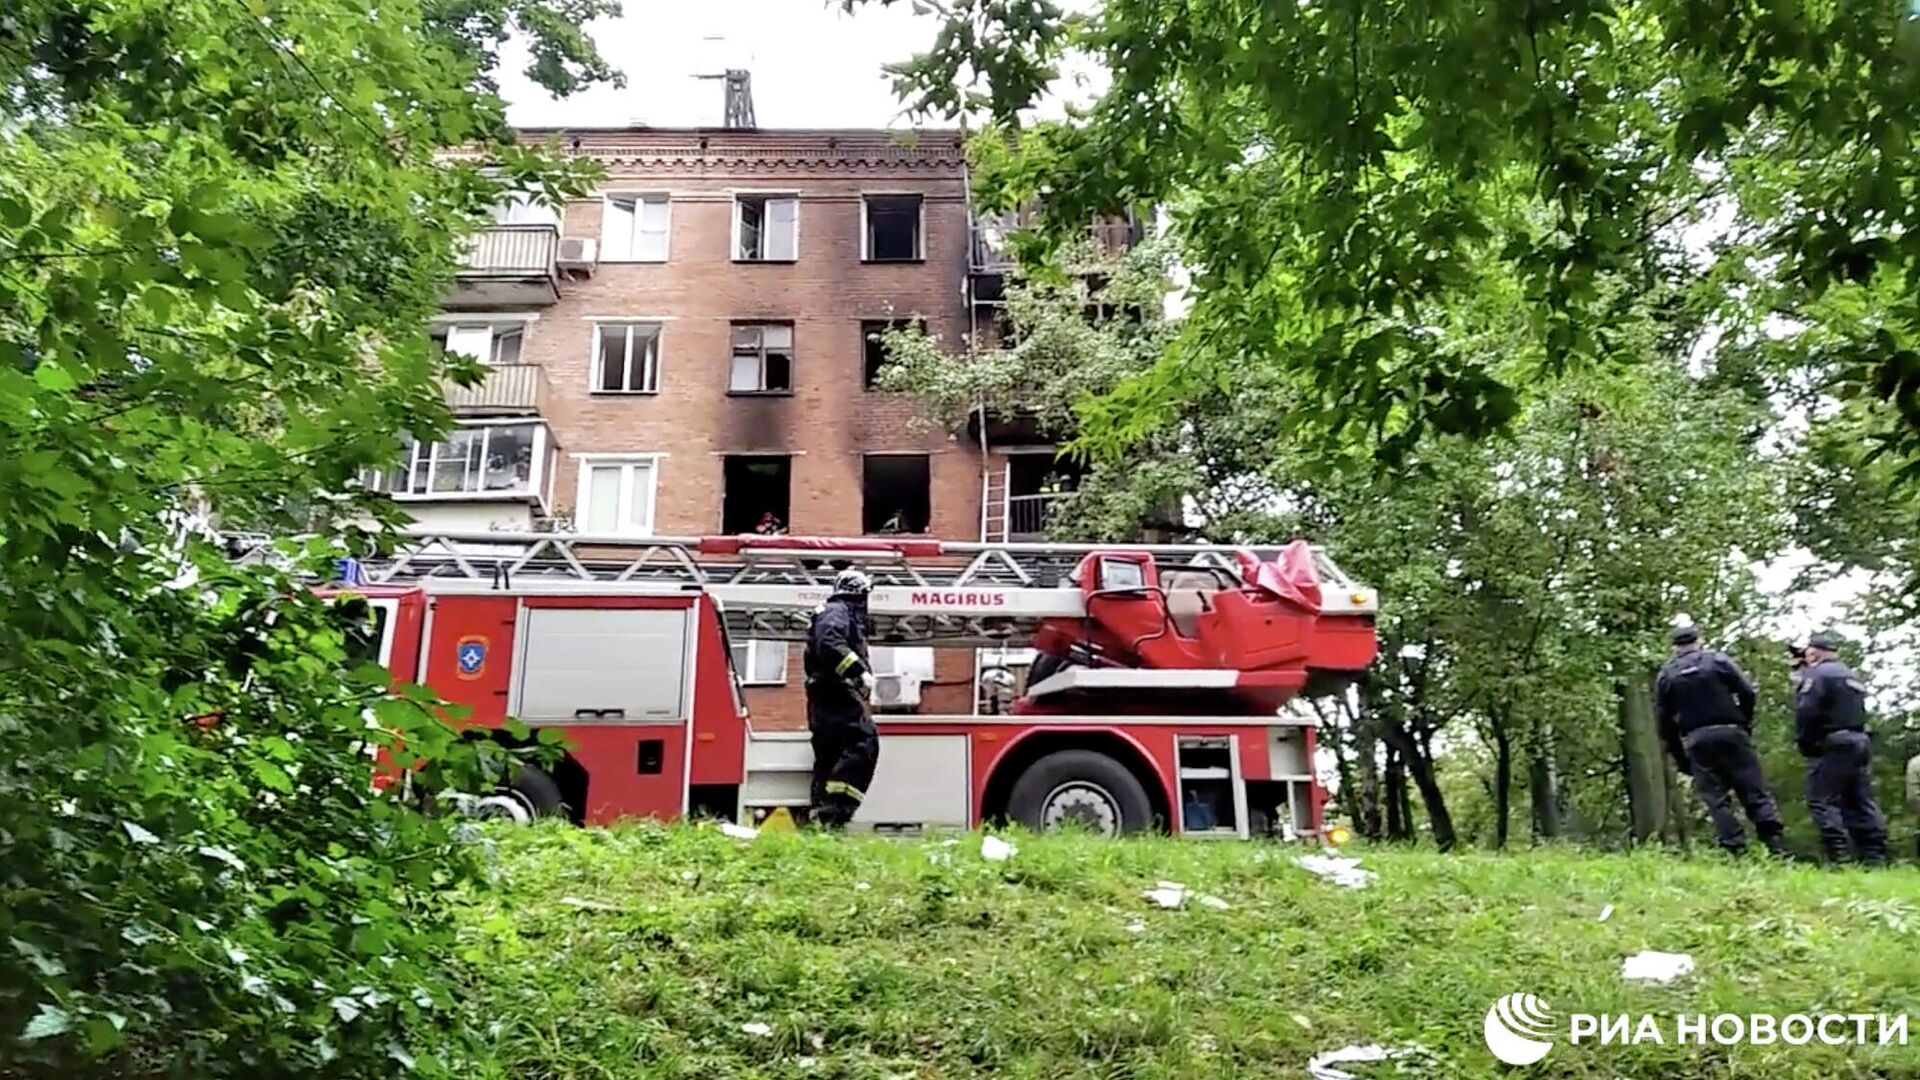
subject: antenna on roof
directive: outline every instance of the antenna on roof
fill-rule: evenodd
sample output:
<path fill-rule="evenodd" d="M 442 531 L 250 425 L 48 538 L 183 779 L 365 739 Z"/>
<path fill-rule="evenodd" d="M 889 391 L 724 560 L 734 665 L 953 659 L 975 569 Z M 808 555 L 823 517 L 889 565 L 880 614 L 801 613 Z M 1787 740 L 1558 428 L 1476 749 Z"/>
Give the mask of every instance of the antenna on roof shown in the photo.
<path fill-rule="evenodd" d="M 721 79 L 725 84 L 725 105 L 723 128 L 749 130 L 757 128 L 752 101 L 750 73 L 747 69 L 727 66 L 722 74 L 694 74 L 695 78 L 704 80 Z M 725 40 L 722 35 L 707 35 L 702 41 L 717 43 Z"/>

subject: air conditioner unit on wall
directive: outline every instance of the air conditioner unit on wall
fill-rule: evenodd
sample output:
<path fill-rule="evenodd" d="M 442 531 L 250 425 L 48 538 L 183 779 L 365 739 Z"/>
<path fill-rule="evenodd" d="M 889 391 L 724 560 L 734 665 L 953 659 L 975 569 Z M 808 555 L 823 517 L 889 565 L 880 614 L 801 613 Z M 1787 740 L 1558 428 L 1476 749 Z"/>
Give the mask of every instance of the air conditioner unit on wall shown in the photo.
<path fill-rule="evenodd" d="M 560 270 L 591 273 L 597 261 L 597 238 L 577 236 L 562 236 L 559 240 L 556 264 Z"/>
<path fill-rule="evenodd" d="M 915 675 L 893 674 L 881 674 L 876 676 L 872 702 L 875 708 L 889 709 L 916 708 L 920 703 L 921 679 Z"/>

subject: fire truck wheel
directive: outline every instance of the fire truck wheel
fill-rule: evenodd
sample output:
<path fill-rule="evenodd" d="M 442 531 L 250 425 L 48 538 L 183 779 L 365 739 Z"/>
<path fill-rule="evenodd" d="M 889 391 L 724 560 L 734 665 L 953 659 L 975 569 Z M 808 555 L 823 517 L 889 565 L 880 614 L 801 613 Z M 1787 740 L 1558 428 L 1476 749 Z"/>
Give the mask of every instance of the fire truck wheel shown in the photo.
<path fill-rule="evenodd" d="M 1127 767 L 1105 754 L 1088 750 L 1069 750 L 1052 753 L 1031 765 L 1015 783 L 1008 799 L 1008 816 L 1034 831 L 1054 831 L 1075 825 L 1109 837 L 1148 829 L 1152 820 L 1151 804 L 1143 786 Z"/>
<path fill-rule="evenodd" d="M 507 819 L 519 824 L 530 824 L 534 819 L 563 816 L 565 811 L 561 790 L 553 777 L 535 766 L 523 764 L 511 782 L 490 795 L 477 800 L 471 811 L 477 816 Z"/>

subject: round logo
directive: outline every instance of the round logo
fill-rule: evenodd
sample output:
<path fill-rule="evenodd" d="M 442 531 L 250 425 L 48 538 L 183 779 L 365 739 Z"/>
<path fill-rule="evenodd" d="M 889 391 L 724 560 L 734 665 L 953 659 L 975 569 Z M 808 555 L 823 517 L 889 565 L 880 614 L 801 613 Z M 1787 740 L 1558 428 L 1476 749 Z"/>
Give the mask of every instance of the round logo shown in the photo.
<path fill-rule="evenodd" d="M 1499 1061 L 1509 1065 L 1529 1065 L 1539 1061 L 1552 1049 L 1553 1014 L 1544 1001 L 1531 994 L 1514 993 L 1501 997 L 1487 1011 L 1483 1024 L 1483 1035 L 1488 1048 Z"/>

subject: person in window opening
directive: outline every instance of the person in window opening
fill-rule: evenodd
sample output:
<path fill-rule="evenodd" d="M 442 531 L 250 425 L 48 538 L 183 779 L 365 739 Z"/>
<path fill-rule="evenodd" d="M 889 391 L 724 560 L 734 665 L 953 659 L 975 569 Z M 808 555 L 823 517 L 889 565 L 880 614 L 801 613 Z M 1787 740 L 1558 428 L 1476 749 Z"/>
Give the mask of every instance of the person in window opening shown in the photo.
<path fill-rule="evenodd" d="M 875 684 L 868 652 L 870 578 L 859 570 L 850 568 L 838 572 L 830 599 L 814 612 L 807 635 L 804 662 L 808 725 L 814 754 L 810 820 L 832 830 L 843 829 L 861 806 L 876 769 L 879 750 L 877 732 L 867 707 Z"/>
<path fill-rule="evenodd" d="M 1797 684 L 1795 699 L 1796 742 L 1801 753 L 1808 761 L 1807 792 L 1808 810 L 1820 834 L 1823 852 L 1831 865 L 1844 863 L 1851 857 L 1867 864 L 1884 864 L 1888 859 L 1886 820 L 1874 797 L 1871 780 L 1871 739 L 1866 727 L 1866 693 L 1861 680 L 1838 656 L 1839 638 L 1830 632 L 1814 633 L 1804 651 L 1809 664 Z"/>
<path fill-rule="evenodd" d="M 787 531 L 785 526 L 776 515 L 769 511 L 764 513 L 755 528 L 755 533 L 759 535 L 785 535 Z"/>
<path fill-rule="evenodd" d="M 1732 803 L 1737 796 L 1765 847 L 1776 856 L 1782 853 L 1783 827 L 1775 801 L 1765 786 L 1763 769 L 1750 737 L 1757 694 L 1751 681 L 1727 655 L 1701 646 L 1699 629 L 1691 624 L 1674 628 L 1670 636 L 1675 655 L 1658 673 L 1655 690 L 1659 733 L 1680 772 L 1693 778 L 1693 788 L 1706 806 L 1721 847 L 1734 855 L 1745 851 L 1747 840 Z"/>

